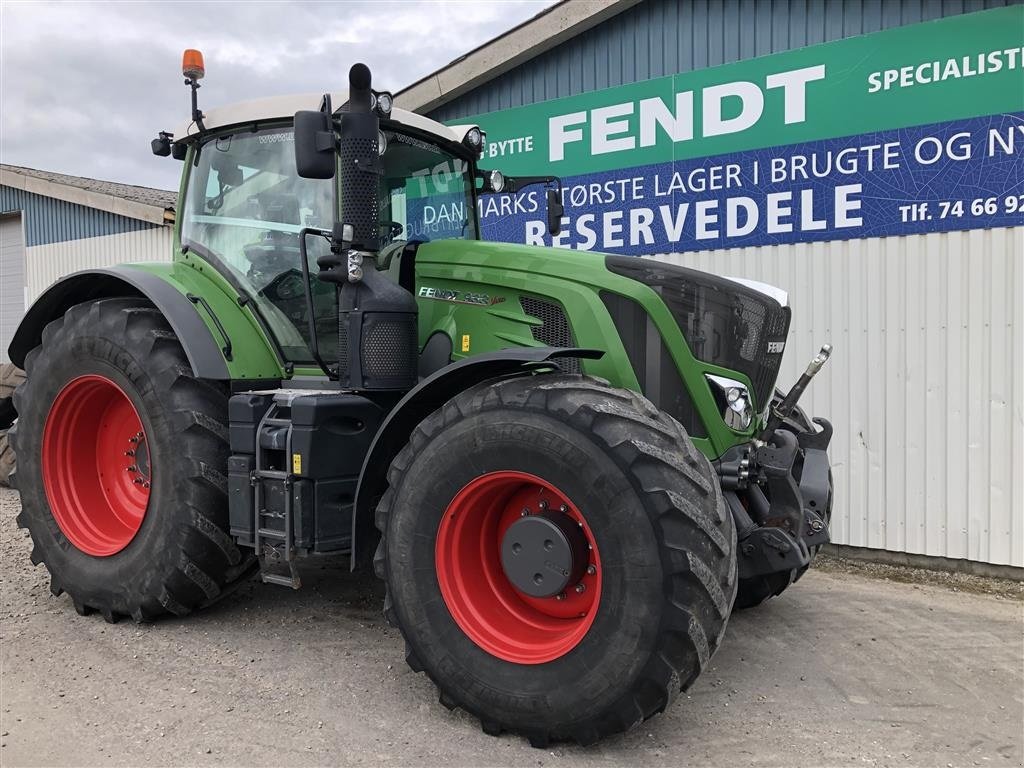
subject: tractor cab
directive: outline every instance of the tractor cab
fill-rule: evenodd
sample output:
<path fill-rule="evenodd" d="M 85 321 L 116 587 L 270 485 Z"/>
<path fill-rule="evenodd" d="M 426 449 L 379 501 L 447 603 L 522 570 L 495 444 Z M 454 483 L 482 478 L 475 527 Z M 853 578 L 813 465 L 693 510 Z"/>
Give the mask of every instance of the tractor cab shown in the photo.
<path fill-rule="evenodd" d="M 296 168 L 294 113 L 318 105 L 323 96 L 276 97 L 212 110 L 178 130 L 171 150 L 187 162 L 179 213 L 181 246 L 216 266 L 255 304 L 286 360 L 298 366 L 314 362 L 310 351 L 315 344 L 324 358 L 337 355 L 337 311 L 334 285 L 320 277 L 317 262 L 330 252 L 330 243 L 322 237 L 303 238 L 302 231 L 329 231 L 339 214 L 335 179 L 301 177 Z M 478 239 L 476 197 L 485 188 L 474 167 L 483 136 L 477 127 L 449 128 L 409 112 L 390 108 L 390 95 L 374 99 L 380 119 L 375 145 L 379 158 L 374 195 L 379 221 L 374 232 L 383 264 L 408 244 L 442 239 Z M 307 302 L 302 251 L 313 304 Z M 327 99 L 344 104 L 345 94 L 328 94 Z"/>

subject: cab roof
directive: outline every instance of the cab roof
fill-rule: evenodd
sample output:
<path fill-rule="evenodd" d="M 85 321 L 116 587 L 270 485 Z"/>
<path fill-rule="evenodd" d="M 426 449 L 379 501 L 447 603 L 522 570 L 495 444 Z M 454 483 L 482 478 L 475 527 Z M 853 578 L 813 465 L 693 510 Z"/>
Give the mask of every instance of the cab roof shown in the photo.
<path fill-rule="evenodd" d="M 293 118 L 295 112 L 302 110 L 319 110 L 322 100 L 322 93 L 266 97 L 204 110 L 204 124 L 207 130 L 216 130 L 236 125 L 243 125 L 260 122 Z M 473 125 L 447 126 L 413 112 L 394 107 L 390 116 L 391 120 L 425 133 L 431 134 L 444 141 L 460 143 Z M 194 121 L 178 126 L 174 136 L 177 141 L 198 134 L 200 130 Z M 333 92 L 331 96 L 332 104 L 341 105 L 348 100 L 348 92 Z"/>

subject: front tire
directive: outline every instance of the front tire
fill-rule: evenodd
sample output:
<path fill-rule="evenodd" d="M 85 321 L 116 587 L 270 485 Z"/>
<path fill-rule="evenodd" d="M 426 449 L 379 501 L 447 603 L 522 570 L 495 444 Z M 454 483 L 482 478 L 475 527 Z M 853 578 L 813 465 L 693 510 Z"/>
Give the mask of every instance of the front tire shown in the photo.
<path fill-rule="evenodd" d="M 23 502 L 18 524 L 29 529 L 33 540 L 32 563 L 43 563 L 50 572 L 52 594 L 68 593 L 78 613 L 100 612 L 109 622 L 126 615 L 140 621 L 168 612 L 181 616 L 222 594 L 225 587 L 245 575 L 251 566 L 226 532 L 227 390 L 221 384 L 194 378 L 182 346 L 159 311 L 139 299 L 107 299 L 76 305 L 44 329 L 42 343 L 25 358 L 28 378 L 13 395 L 19 416 L 14 432 L 19 462 L 16 484 Z"/>
<path fill-rule="evenodd" d="M 579 376 L 543 375 L 478 386 L 458 396 L 422 422 L 389 470 L 389 488 L 377 509 L 377 523 L 383 535 L 374 564 L 387 585 L 386 615 L 405 635 L 411 668 L 425 671 L 440 689 L 441 703 L 474 713 L 487 733 L 523 732 L 536 747 L 567 737 L 584 744 L 627 729 L 662 710 L 697 678 L 721 642 L 736 589 L 735 530 L 712 468 L 673 419 L 636 394 Z M 527 596 L 500 563 L 503 534 L 521 515 L 557 510 L 590 547 L 573 578 L 558 596 Z M 468 522 L 452 528 L 458 516 Z"/>

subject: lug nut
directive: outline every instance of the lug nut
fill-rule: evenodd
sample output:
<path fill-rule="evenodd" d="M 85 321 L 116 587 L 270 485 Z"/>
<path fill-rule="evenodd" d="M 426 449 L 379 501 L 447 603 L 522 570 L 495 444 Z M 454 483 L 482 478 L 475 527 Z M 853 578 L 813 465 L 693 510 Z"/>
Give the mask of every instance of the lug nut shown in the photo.
<path fill-rule="evenodd" d="M 585 572 L 589 575 L 595 575 L 597 570 L 595 565 L 591 564 L 589 564 Z"/>
<path fill-rule="evenodd" d="M 560 505 L 559 510 L 560 512 L 565 513 L 569 510 L 568 509 L 567 505 L 563 503 L 563 504 Z"/>
<path fill-rule="evenodd" d="M 582 594 L 585 590 L 586 588 L 584 584 L 580 583 L 576 585 L 575 590 L 578 594 Z"/>
<path fill-rule="evenodd" d="M 132 464 L 134 465 L 130 465 L 127 469 L 127 471 L 132 472 L 138 471 L 137 470 L 137 465 Z"/>
<path fill-rule="evenodd" d="M 547 509 L 548 505 L 547 501 L 543 500 L 542 499 L 539 503 L 539 508 L 543 510 Z"/>
<path fill-rule="evenodd" d="M 125 452 L 125 456 L 127 456 L 131 457 L 135 456 L 135 451 L 133 450 L 129 450 Z"/>
<path fill-rule="evenodd" d="M 521 512 L 521 516 L 524 517 L 529 515 L 531 511 L 527 508 L 523 508 Z"/>
<path fill-rule="evenodd" d="M 556 596 L 556 600 L 562 601 L 566 599 L 566 596 L 564 592 L 560 593 Z"/>
<path fill-rule="evenodd" d="M 150 482 L 146 481 L 147 482 L 143 482 L 143 487 L 147 489 L 150 488 Z"/>

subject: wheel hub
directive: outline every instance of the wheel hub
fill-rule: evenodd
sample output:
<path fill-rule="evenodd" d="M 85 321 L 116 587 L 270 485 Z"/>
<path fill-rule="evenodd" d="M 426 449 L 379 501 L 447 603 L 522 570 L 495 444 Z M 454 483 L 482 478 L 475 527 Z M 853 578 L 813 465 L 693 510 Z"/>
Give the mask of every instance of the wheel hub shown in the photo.
<path fill-rule="evenodd" d="M 65 385 L 54 400 L 44 426 L 42 446 L 42 478 L 50 509 L 56 523 L 73 546 L 90 556 L 103 557 L 115 554 L 128 546 L 140 529 L 148 507 L 152 482 L 152 460 L 142 421 L 128 394 L 111 379 L 93 373 L 72 379 Z"/>
<path fill-rule="evenodd" d="M 602 571 L 597 542 L 581 510 L 553 484 L 537 476 L 520 471 L 493 471 L 473 479 L 451 500 L 440 521 L 435 546 L 436 575 L 441 594 L 456 625 L 479 647 L 502 660 L 523 664 L 543 664 L 565 655 L 578 645 L 595 621 L 601 597 Z"/>
<path fill-rule="evenodd" d="M 588 557 L 587 542 L 579 524 L 563 512 L 548 512 L 535 515 L 525 515 L 511 525 L 505 533 L 501 548 L 502 567 L 506 576 L 514 587 L 531 597 L 546 598 L 562 594 L 568 585 L 577 585 L 586 571 Z"/>

